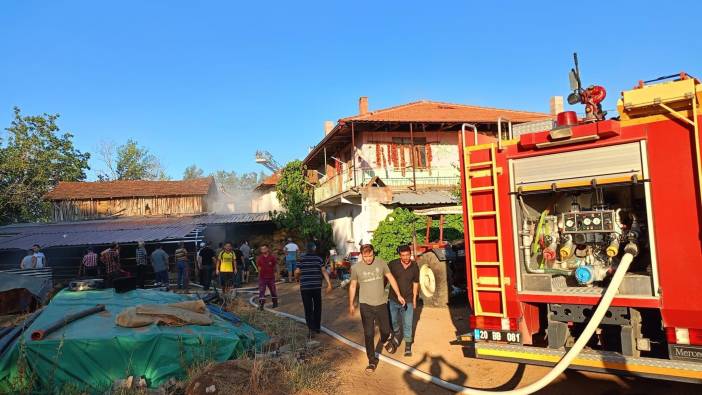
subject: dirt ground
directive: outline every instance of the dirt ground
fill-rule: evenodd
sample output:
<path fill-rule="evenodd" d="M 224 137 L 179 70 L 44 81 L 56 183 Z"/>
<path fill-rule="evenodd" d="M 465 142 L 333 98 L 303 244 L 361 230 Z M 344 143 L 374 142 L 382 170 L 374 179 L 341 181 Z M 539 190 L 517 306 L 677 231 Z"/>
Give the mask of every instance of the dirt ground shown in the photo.
<path fill-rule="evenodd" d="M 457 333 L 465 333 L 468 327 L 466 307 L 449 309 L 422 309 L 419 313 L 412 358 L 402 357 L 403 346 L 391 357 L 425 372 L 457 384 L 480 389 L 507 390 L 528 385 L 546 374 L 549 368 L 520 364 L 473 359 L 464 356 L 461 347 L 449 344 L 450 340 L 455 339 Z M 326 335 L 320 335 L 316 338 L 324 344 L 328 358 L 338 366 L 339 387 L 335 393 L 344 394 L 448 394 L 453 393 L 432 384 L 426 383 L 395 367 L 381 361 L 375 373 L 370 375 L 364 372 L 367 361 L 364 353 L 345 345 Z M 702 394 L 702 388 L 696 385 L 568 370 L 538 394 L 576 394 L 599 395 L 628 394 Z M 323 325 L 358 343 L 363 344 L 362 330 L 358 308 L 354 317 L 348 315 L 346 290 L 334 289 L 333 293 L 323 296 Z M 279 284 L 280 310 L 303 317 L 303 309 L 297 284 Z"/>

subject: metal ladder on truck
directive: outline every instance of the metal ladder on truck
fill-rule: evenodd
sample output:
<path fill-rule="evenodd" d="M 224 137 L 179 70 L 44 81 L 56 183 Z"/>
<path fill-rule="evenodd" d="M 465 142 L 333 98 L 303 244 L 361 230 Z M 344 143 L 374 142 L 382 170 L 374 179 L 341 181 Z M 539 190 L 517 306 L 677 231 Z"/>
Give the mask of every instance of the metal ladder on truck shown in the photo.
<path fill-rule="evenodd" d="M 503 318 L 507 317 L 505 282 L 502 243 L 501 220 L 499 203 L 498 174 L 503 171 L 496 164 L 496 152 L 501 146 L 499 137 L 497 143 L 478 144 L 477 130 L 473 125 L 465 124 L 463 129 L 470 127 L 474 133 L 474 145 L 465 146 L 465 137 L 463 141 L 465 188 L 466 199 L 470 266 L 474 315 Z M 476 236 L 476 220 L 492 218 L 495 222 L 492 234 Z M 497 310 L 485 310 L 481 302 L 481 296 L 489 293 L 499 293 L 499 301 Z M 478 250 L 477 245 L 489 243 L 496 248 L 496 260 L 484 260 Z M 492 207 L 487 210 L 483 210 L 480 203 L 481 197 L 484 204 L 486 195 L 490 196 Z M 473 179 L 485 178 L 489 180 L 488 185 L 473 186 Z M 472 157 L 478 156 L 481 151 L 488 154 L 488 160 L 476 161 L 471 161 Z M 492 276 L 481 275 L 481 271 L 491 268 Z"/>

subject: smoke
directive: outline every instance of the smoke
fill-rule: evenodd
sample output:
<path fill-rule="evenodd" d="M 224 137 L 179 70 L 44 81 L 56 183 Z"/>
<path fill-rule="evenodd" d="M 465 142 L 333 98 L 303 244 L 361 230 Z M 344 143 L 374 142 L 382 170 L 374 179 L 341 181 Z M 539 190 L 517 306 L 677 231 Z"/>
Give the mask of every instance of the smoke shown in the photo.
<path fill-rule="evenodd" d="M 217 214 L 246 213 L 259 212 L 269 212 L 262 209 L 261 204 L 257 204 L 258 200 L 264 193 L 257 191 L 253 188 L 239 188 L 231 190 L 226 189 L 218 185 L 216 194 L 208 199 L 208 211 L 213 211 Z"/>

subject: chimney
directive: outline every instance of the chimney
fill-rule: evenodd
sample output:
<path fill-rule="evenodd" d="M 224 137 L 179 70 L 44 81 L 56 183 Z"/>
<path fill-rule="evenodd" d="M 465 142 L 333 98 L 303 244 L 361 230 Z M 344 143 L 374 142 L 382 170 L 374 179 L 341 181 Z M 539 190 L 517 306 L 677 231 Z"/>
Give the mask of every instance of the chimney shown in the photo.
<path fill-rule="evenodd" d="M 550 100 L 550 114 L 555 116 L 556 115 L 564 111 L 564 100 L 562 96 L 553 96 Z"/>
<path fill-rule="evenodd" d="M 330 133 L 333 129 L 334 127 L 334 123 L 331 121 L 328 120 L 324 122 L 324 132 L 325 136 Z"/>
<path fill-rule="evenodd" d="M 361 96 L 359 99 L 359 115 L 364 115 L 368 113 L 368 97 L 366 96 Z"/>

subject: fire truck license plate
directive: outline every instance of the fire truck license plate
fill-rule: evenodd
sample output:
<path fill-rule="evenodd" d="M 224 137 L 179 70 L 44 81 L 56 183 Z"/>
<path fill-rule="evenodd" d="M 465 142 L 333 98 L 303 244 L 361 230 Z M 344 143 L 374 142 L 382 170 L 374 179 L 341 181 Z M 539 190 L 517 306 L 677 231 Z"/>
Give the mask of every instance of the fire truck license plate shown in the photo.
<path fill-rule="evenodd" d="M 521 344 L 520 332 L 502 331 L 484 330 L 480 329 L 474 329 L 474 341 L 491 341 Z"/>

